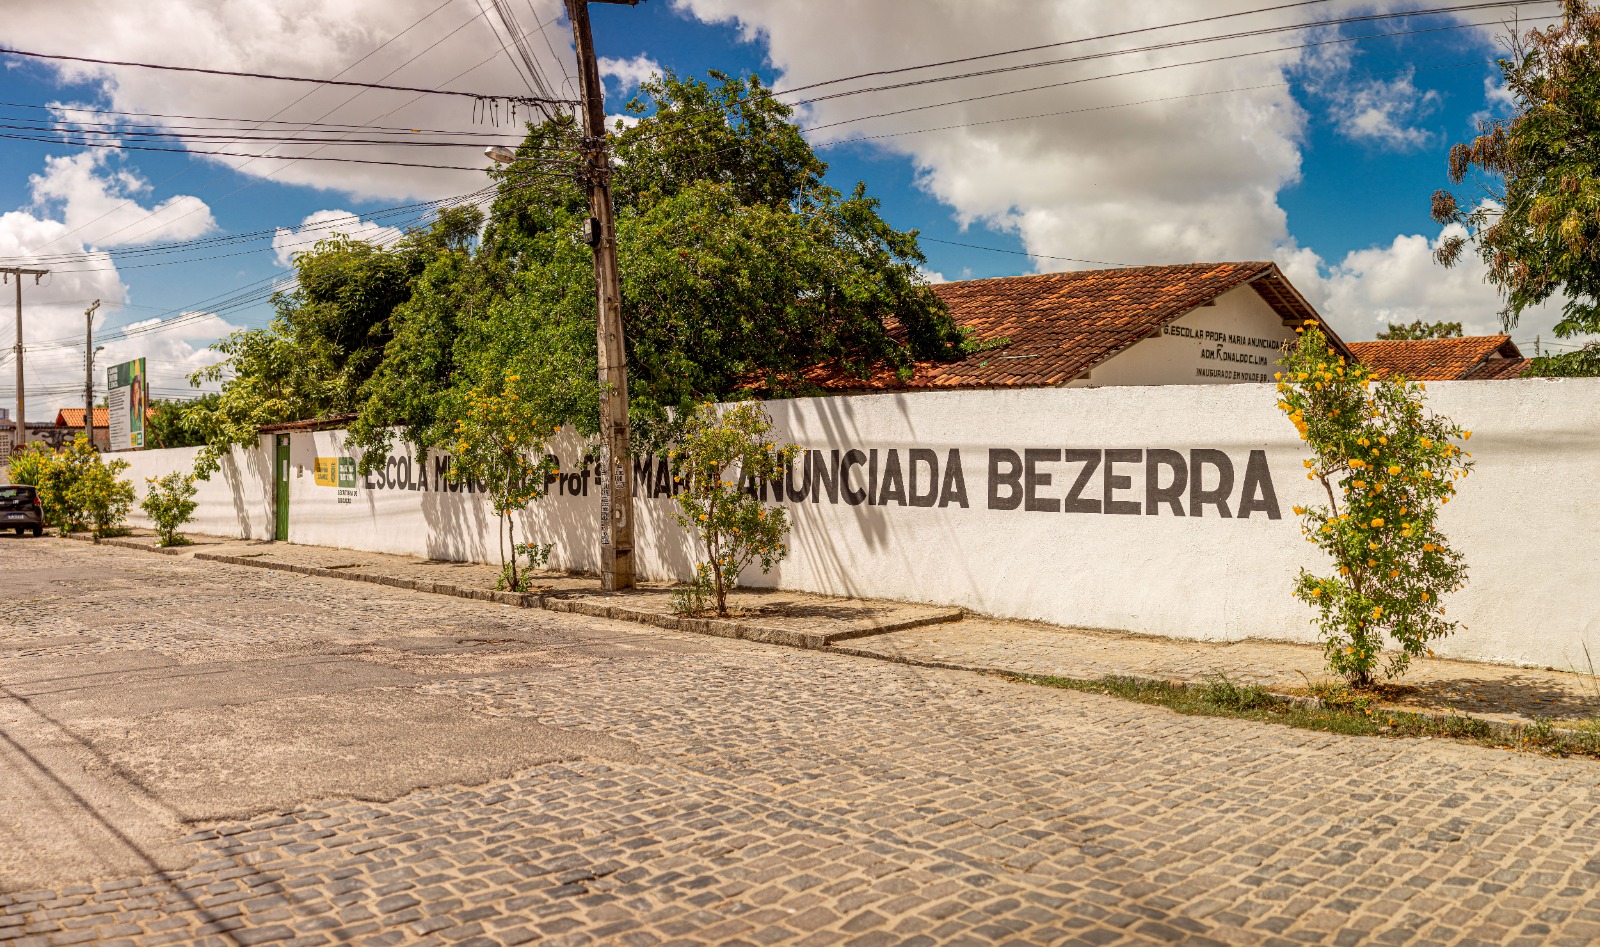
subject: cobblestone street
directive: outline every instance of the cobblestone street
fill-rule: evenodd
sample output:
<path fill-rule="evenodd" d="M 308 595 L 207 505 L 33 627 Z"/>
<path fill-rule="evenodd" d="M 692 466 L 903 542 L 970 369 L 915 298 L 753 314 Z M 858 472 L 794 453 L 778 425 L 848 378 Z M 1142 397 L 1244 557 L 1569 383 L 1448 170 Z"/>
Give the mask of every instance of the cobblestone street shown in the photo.
<path fill-rule="evenodd" d="M 1194 718 L 1091 694 L 1048 690 L 960 671 L 935 670 L 373 586 L 62 541 L 2 540 L 0 561 L 9 604 L 0 624 L 0 943 L 605 944 L 1590 944 L 1600 939 L 1600 765 L 1443 742 L 1349 738 L 1225 719 Z"/>

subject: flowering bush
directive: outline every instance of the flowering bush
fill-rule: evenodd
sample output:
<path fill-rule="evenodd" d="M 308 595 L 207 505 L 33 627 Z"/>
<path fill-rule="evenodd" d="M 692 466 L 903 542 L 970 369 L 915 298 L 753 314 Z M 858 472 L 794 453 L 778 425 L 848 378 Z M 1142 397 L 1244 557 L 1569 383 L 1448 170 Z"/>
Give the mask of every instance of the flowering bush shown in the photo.
<path fill-rule="evenodd" d="M 770 439 L 771 420 L 757 402 L 749 401 L 720 412 L 715 404 L 701 404 L 685 422 L 682 447 L 671 453 L 686 481 L 677 497 L 679 522 L 700 539 L 704 561 L 697 566 L 697 576 L 689 594 L 676 596 L 675 603 L 685 612 L 712 598 L 719 616 L 727 616 L 726 597 L 744 567 L 758 560 L 765 573 L 787 555 L 788 517 L 783 507 L 770 508 L 740 484 L 749 477 L 758 483 L 778 478 L 799 452 L 793 445 L 776 446 Z"/>
<path fill-rule="evenodd" d="M 518 393 L 518 375 L 508 375 L 497 391 L 482 386 L 470 388 L 458 410 L 451 447 L 452 461 L 449 477 L 457 483 L 474 479 L 482 484 L 491 499 L 492 507 L 504 529 L 499 531 L 502 572 L 500 586 L 522 592 L 524 583 L 519 571 L 518 551 L 542 548 L 517 543 L 513 514 L 544 495 L 547 474 L 556 472 L 553 459 L 544 451 L 548 441 L 560 429 L 545 422 L 540 412 Z M 512 558 L 506 559 L 505 534 L 509 533 Z M 549 546 L 544 546 L 543 557 L 548 558 Z"/>
<path fill-rule="evenodd" d="M 1278 377 L 1279 405 L 1314 455 L 1304 462 L 1308 478 L 1321 484 L 1328 503 L 1296 508 L 1304 535 L 1332 558 L 1337 572 L 1323 577 L 1302 569 L 1293 593 L 1316 609 L 1328 667 L 1356 686 L 1372 685 L 1388 637 L 1399 649 L 1388 653 L 1384 676 L 1402 675 L 1412 657 L 1428 652 L 1427 643 L 1453 632 L 1457 624 L 1447 620 L 1441 595 L 1464 586 L 1466 569 L 1462 556 L 1450 547 L 1436 525 L 1437 510 L 1456 494 L 1456 484 L 1471 469 L 1470 455 L 1453 441 L 1470 439 L 1471 432 L 1425 409 L 1425 385 L 1398 377 L 1374 379 L 1365 367 L 1338 356 L 1314 323 L 1307 322 L 1295 344 L 1287 348 Z"/>
<path fill-rule="evenodd" d="M 140 505 L 156 525 L 159 545 L 164 547 L 189 544 L 186 540 L 178 534 L 178 529 L 189 521 L 197 505 L 194 499 L 197 493 L 196 474 L 174 471 L 159 477 L 147 477 L 148 493 Z"/>
<path fill-rule="evenodd" d="M 12 456 L 9 475 L 14 482 L 33 486 L 37 489 L 47 522 L 63 534 L 91 528 L 96 537 L 107 536 L 121 529 L 134 496 L 132 483 L 116 476 L 131 465 L 119 459 L 106 463 L 84 434 L 80 434 L 58 451 L 52 451 L 36 443 Z"/>

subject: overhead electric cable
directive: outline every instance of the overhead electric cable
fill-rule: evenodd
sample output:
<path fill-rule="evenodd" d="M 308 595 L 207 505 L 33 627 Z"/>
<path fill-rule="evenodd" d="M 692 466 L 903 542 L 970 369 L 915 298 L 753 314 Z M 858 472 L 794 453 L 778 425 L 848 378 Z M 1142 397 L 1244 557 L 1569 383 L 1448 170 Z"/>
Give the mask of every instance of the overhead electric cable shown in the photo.
<path fill-rule="evenodd" d="M 0 47 L 0 55 L 78 62 L 102 65 L 279 81 L 350 87 L 372 90 L 394 91 L 470 98 L 481 101 L 494 100 L 525 103 L 532 105 L 576 105 L 576 100 L 548 99 L 540 97 L 423 88 L 331 79 L 326 79 L 181 66 L 101 59 L 61 54 L 50 54 Z"/>

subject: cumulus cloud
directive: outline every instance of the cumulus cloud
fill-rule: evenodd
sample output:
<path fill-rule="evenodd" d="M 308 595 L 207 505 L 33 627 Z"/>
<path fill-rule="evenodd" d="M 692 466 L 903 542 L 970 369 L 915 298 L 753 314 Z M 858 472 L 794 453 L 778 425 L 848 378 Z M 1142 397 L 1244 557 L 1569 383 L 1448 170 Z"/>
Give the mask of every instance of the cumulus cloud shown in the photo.
<path fill-rule="evenodd" d="M 1433 255 L 1444 238 L 1464 233 L 1458 225 L 1449 225 L 1432 237 L 1418 234 L 1397 236 L 1388 244 L 1351 252 L 1338 262 L 1328 263 L 1312 250 L 1289 245 L 1279 250 L 1276 260 L 1292 282 L 1347 340 L 1371 340 L 1390 323 L 1429 322 L 1461 322 L 1467 335 L 1502 333 L 1499 317 L 1502 303 L 1494 287 L 1486 281 L 1487 267 L 1475 256 L 1468 255 L 1448 270 L 1434 261 Z M 1561 316 L 1559 299 L 1525 312 L 1511 334 L 1519 341 L 1540 336 L 1547 341 L 1553 340 L 1552 328 Z"/>
<path fill-rule="evenodd" d="M 504 94 L 528 94 L 494 30 L 502 28 L 492 8 L 457 3 L 441 7 L 437 0 L 261 0 L 251 3 L 218 3 L 213 0 L 146 0 L 135 5 L 113 0 L 12 0 L 0 30 L 0 42 L 23 49 L 59 49 L 62 37 L 80 34 L 84 23 L 94 23 L 92 56 L 109 59 L 214 67 L 223 69 Z M 96 106 L 135 112 L 219 116 L 236 119 L 342 123 L 479 133 L 495 131 L 470 99 L 370 90 L 75 64 L 24 67 L 51 71 L 65 81 L 90 85 Z M 211 157 L 247 176 L 322 188 L 370 199 L 429 199 L 468 192 L 485 184 L 481 171 L 435 170 L 265 158 Z M 235 146 L 195 145 L 199 149 L 293 156 L 355 157 L 482 169 L 482 143 L 453 148 L 358 145 L 280 145 L 244 143 Z M 577 68 L 560 22 L 563 0 L 527 0 L 520 27 L 531 34 L 529 48 L 557 90 Z M 519 135 L 500 114 L 500 127 L 513 142 Z"/>
<path fill-rule="evenodd" d="M 83 404 L 85 310 L 97 298 L 102 304 L 94 317 L 95 333 L 110 337 L 101 341 L 107 348 L 96 356 L 96 387 L 103 396 L 104 367 L 141 356 L 148 360 L 153 386 L 162 397 L 188 389 L 184 375 L 217 360 L 205 347 L 210 340 L 239 328 L 212 314 L 193 318 L 171 329 L 132 335 L 105 332 L 105 324 L 130 306 L 129 292 L 108 254 L 89 248 L 67 223 L 23 210 L 0 214 L 0 258 L 25 260 L 36 247 L 48 246 L 53 253 L 83 254 L 79 261 L 48 267 L 53 271 L 36 285 L 30 276 L 23 283 L 25 362 L 28 421 L 52 421 L 59 409 Z M 10 305 L 0 312 L 0 332 L 7 343 L 0 357 L 0 403 L 14 409 L 15 361 L 9 350 L 14 331 Z M 14 290 L 8 284 L 3 291 L 8 300 Z"/>
<path fill-rule="evenodd" d="M 187 240 L 203 236 L 218 229 L 210 209 L 205 202 L 194 196 L 174 196 L 150 207 L 139 204 L 139 197 L 152 189 L 149 184 L 131 169 L 111 166 L 108 152 L 100 151 L 45 158 L 45 172 L 28 177 L 35 209 L 59 218 L 82 243 L 103 248 L 171 240 Z"/>
<path fill-rule="evenodd" d="M 378 245 L 389 245 L 403 237 L 402 230 L 361 220 L 358 215 L 348 211 L 328 209 L 316 212 L 304 218 L 297 228 L 277 228 L 273 240 L 273 248 L 278 265 L 289 268 L 295 255 L 312 249 L 317 242 L 339 234 Z"/>
<path fill-rule="evenodd" d="M 598 64 L 603 77 L 614 79 L 620 85 L 623 95 L 627 95 L 653 76 L 658 75 L 662 72 L 661 66 L 647 55 L 641 54 L 630 59 L 599 57 Z"/>
<path fill-rule="evenodd" d="M 1350 139 L 1393 150 L 1413 150 L 1431 143 L 1435 136 L 1431 131 L 1416 123 L 1437 109 L 1441 99 L 1436 91 L 1419 91 L 1415 86 L 1410 72 L 1391 80 L 1373 79 L 1334 82 L 1322 89 L 1322 94 L 1329 102 L 1330 112 L 1339 132 Z"/>
<path fill-rule="evenodd" d="M 1203 58 L 1188 49 L 1135 54 L 815 102 L 802 112 L 818 145 L 835 145 L 872 135 L 857 145 L 908 157 L 922 188 L 952 208 L 957 221 L 1016 232 L 1028 250 L 1041 254 L 1139 264 L 1266 256 L 1288 236 L 1277 193 L 1299 179 L 1303 113 L 1284 81 L 1298 54 L 1282 52 L 1133 75 L 1107 76 Z M 705 20 L 735 24 L 768 43 L 780 88 L 792 88 L 851 74 L 1095 35 L 1253 8 L 1246 0 L 1114 4 L 931 0 L 910 17 L 903 5 L 821 0 L 804 5 L 771 0 L 677 0 L 680 7 Z M 974 69 L 1127 48 L 1127 40 L 1109 40 L 972 63 Z M 842 83 L 802 94 L 831 93 L 956 70 L 944 69 Z M 1204 58 L 1261 49 L 1256 40 L 1208 44 Z M 1148 34 L 1151 42 L 1214 34 L 1214 25 Z M 1054 88 L 962 102 L 971 98 L 1056 83 Z M 1250 25 L 1291 22 L 1284 13 L 1250 18 Z M 865 119 L 905 108 L 919 111 Z M 1040 269 L 1062 265 L 1038 258 Z"/>

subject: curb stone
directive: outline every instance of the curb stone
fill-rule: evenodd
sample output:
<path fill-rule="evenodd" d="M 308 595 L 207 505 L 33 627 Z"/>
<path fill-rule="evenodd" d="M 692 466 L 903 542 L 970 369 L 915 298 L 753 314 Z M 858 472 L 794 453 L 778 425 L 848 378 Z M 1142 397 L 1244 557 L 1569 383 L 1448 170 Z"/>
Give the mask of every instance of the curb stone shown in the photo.
<path fill-rule="evenodd" d="M 843 646 L 839 642 L 961 620 L 967 616 L 965 608 L 954 607 L 928 616 L 829 633 L 805 632 L 743 622 L 672 615 L 577 598 L 591 593 L 551 592 L 513 593 L 352 571 L 347 567 L 334 569 L 270 561 L 255 557 L 202 552 L 193 546 L 159 547 L 123 538 L 94 539 L 86 534 L 69 534 L 63 538 L 169 555 L 192 554 L 193 559 L 327 578 L 370 583 L 426 593 L 446 595 L 516 607 L 531 608 L 644 624 L 676 631 L 813 650 L 916 667 L 977 673 L 1029 684 L 1042 676 L 991 666 L 924 659 Z M 1380 705 L 1382 709 L 1435 721 L 1469 720 L 1485 726 L 1492 737 L 1519 742 L 1532 724 L 1501 722 L 1468 715 Z M 1275 702 L 1317 708 L 1326 706 L 1320 698 L 1266 691 Z M 1118 675 L 1145 683 L 1184 687 L 1194 686 L 1194 682 L 1137 675 Z M 1068 674 L 1047 675 L 1093 685 L 1099 679 Z M 1556 726 L 1556 734 L 1578 735 L 1578 731 Z"/>

